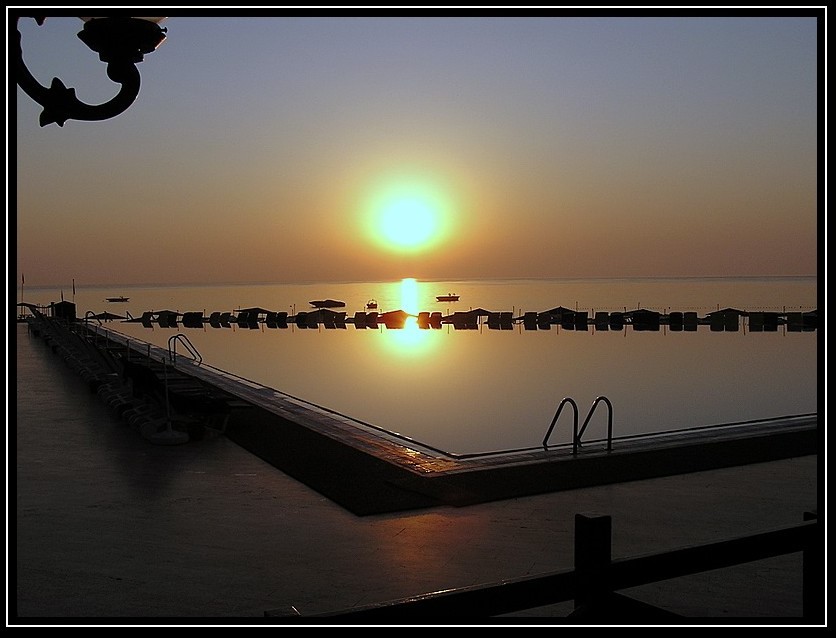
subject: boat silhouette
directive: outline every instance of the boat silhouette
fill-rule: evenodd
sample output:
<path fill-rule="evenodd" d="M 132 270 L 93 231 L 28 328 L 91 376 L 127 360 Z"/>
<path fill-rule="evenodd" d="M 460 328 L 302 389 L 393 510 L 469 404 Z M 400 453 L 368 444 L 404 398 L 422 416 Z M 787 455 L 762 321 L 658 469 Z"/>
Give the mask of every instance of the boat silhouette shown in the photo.
<path fill-rule="evenodd" d="M 316 308 L 328 308 L 345 307 L 345 302 L 331 299 L 326 299 L 324 300 L 319 300 L 309 301 L 310 305 Z"/>

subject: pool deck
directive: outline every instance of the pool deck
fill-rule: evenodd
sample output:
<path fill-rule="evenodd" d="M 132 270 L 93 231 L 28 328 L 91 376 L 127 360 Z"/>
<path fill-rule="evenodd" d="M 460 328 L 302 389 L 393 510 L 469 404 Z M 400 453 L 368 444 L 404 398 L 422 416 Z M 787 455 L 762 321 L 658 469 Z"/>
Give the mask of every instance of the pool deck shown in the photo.
<path fill-rule="evenodd" d="M 763 456 L 742 462 L 736 452 L 714 467 L 682 466 L 678 472 L 642 477 L 649 450 L 583 451 L 584 462 L 605 458 L 613 474 L 572 488 L 541 492 L 542 484 L 519 477 L 578 470 L 583 463 L 568 450 L 540 450 L 503 458 L 447 459 L 347 427 L 336 414 L 304 410 L 301 424 L 295 401 L 281 397 L 284 414 L 277 427 L 275 395 L 264 405 L 234 413 L 226 435 L 177 446 L 152 446 L 108 410 L 79 378 L 23 326 L 17 326 L 16 521 L 9 538 L 15 543 L 16 600 L 10 603 L 11 624 L 76 623 L 109 617 L 116 625 L 141 617 L 140 625 L 194 622 L 278 623 L 265 612 L 296 609 L 302 617 L 419 594 L 570 568 L 573 560 L 573 516 L 579 512 L 600 512 L 613 516 L 613 557 L 636 555 L 798 523 L 805 511 L 820 509 L 821 449 L 795 451 L 787 444 L 809 445 L 809 425 L 783 424 L 788 440 L 753 433 L 754 439 L 737 436 L 741 448 L 766 448 Z M 702 623 L 713 622 L 798 623 L 800 616 L 800 556 L 793 555 L 640 588 L 631 594 Z M 513 615 L 506 622 L 564 623 L 572 603 Z M 246 450 L 275 427 L 287 428 L 291 437 L 255 454 Z M 347 497 L 373 484 L 390 486 L 355 502 Z M 329 477 L 325 484 L 312 486 L 293 472 Z M 690 444 L 688 454 L 676 454 L 679 464 L 706 451 Z M 385 512 L 373 512 L 378 495 L 394 504 Z M 615 480 L 621 457 L 633 476 Z M 362 440 L 362 446 L 345 445 L 348 432 Z M 276 461 L 289 458 L 287 469 L 278 470 Z M 361 458 L 367 477 L 354 472 Z M 584 473 L 591 475 L 602 469 L 591 464 Z M 267 391 L 253 387 L 252 392 L 266 398 Z"/>

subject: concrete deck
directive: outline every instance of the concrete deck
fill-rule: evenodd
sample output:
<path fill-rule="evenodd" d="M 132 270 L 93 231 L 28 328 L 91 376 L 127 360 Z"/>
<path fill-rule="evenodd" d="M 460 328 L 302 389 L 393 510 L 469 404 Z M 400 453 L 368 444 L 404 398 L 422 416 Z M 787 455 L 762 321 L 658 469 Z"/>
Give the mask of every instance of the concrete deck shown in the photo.
<path fill-rule="evenodd" d="M 819 459 L 811 454 L 765 462 L 476 503 L 472 505 L 427 504 L 420 510 L 358 516 L 223 436 L 174 447 L 151 446 L 107 409 L 80 379 L 21 324 L 17 328 L 17 402 L 12 437 L 16 444 L 16 524 L 10 530 L 17 598 L 10 602 L 11 624 L 75 623 L 104 618 L 120 623 L 139 618 L 145 624 L 189 621 L 220 624 L 277 621 L 263 618 L 266 611 L 295 607 L 303 616 L 435 591 L 572 568 L 573 562 L 574 513 L 596 511 L 613 517 L 613 558 L 643 554 L 799 523 L 805 510 L 819 509 Z M 797 622 L 801 614 L 801 555 L 792 555 L 639 588 L 630 595 L 703 623 L 710 618 L 721 624 L 745 617 L 759 623 Z M 515 614 L 513 621 L 561 622 L 573 608 L 570 603 Z M 351 490 L 357 476 L 337 474 L 333 480 Z"/>

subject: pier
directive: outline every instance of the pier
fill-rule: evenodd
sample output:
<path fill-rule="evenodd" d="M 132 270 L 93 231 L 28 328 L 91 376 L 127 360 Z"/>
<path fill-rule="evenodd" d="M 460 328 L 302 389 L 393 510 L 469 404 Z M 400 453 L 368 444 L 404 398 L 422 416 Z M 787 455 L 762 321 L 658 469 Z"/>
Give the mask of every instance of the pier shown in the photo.
<path fill-rule="evenodd" d="M 410 313 L 400 309 L 385 311 L 367 310 L 353 312 L 337 311 L 322 304 L 343 303 L 328 300 L 315 303 L 315 310 L 294 312 L 275 311 L 262 307 L 239 308 L 231 311 L 202 311 L 148 310 L 138 316 L 88 312 L 81 318 L 77 317 L 74 303 L 63 301 L 41 306 L 18 302 L 18 321 L 25 321 L 26 316 L 43 315 L 100 324 L 115 322 L 139 324 L 146 328 L 226 329 L 230 328 L 284 330 L 291 328 L 304 330 L 331 329 L 404 329 L 411 320 L 421 330 L 439 330 L 446 327 L 456 330 L 516 330 L 528 331 L 557 330 L 582 332 L 595 331 L 649 331 L 694 332 L 704 327 L 713 332 L 736 332 L 742 329 L 751 332 L 810 332 L 818 329 L 818 309 L 811 310 L 753 311 L 728 307 L 702 314 L 692 310 L 667 310 L 663 312 L 645 308 L 617 311 L 574 310 L 561 306 L 539 311 L 514 312 L 475 308 L 456 312 L 424 311 Z"/>
<path fill-rule="evenodd" d="M 144 327 L 228 329 L 234 327 L 246 329 L 345 329 L 349 326 L 359 330 L 383 328 L 390 329 L 403 329 L 412 318 L 419 329 L 432 330 L 450 327 L 456 330 L 509 330 L 518 329 L 530 331 L 557 329 L 567 331 L 621 331 L 629 328 L 638 331 L 695 332 L 702 326 L 713 332 L 735 332 L 743 329 L 752 332 L 800 332 L 815 331 L 818 327 L 818 311 L 814 310 L 804 312 L 750 311 L 732 308 L 724 308 L 702 315 L 694 311 L 670 311 L 665 313 L 646 309 L 618 311 L 581 311 L 558 307 L 540 312 L 532 311 L 518 314 L 508 311 L 495 311 L 479 308 L 445 314 L 439 311 L 410 313 L 399 309 L 387 312 L 359 311 L 352 313 L 322 308 L 293 314 L 256 307 L 222 312 L 217 310 L 207 315 L 202 311 L 146 311 L 139 317 L 129 316 L 121 321 L 140 324 Z M 101 323 L 114 319 L 90 313 L 86 320 Z"/>

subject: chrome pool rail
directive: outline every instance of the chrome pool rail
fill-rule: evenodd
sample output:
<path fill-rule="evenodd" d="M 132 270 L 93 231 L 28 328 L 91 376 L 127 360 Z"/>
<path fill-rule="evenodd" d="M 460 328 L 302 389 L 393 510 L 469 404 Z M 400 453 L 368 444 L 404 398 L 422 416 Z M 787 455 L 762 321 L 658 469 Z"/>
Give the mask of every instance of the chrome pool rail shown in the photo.
<path fill-rule="evenodd" d="M 607 451 L 612 451 L 613 427 L 613 409 L 611 401 L 605 396 L 598 396 L 593 402 L 588 412 L 583 424 L 579 430 L 578 423 L 579 416 L 577 404 L 571 397 L 565 397 L 560 402 L 542 443 L 544 450 L 548 450 L 548 442 L 557 421 L 565 404 L 569 403 L 572 406 L 574 414 L 572 444 L 572 454 L 577 455 L 578 449 L 581 445 L 581 440 L 584 433 L 596 408 L 601 401 L 605 402 L 608 408 L 607 445 Z"/>

